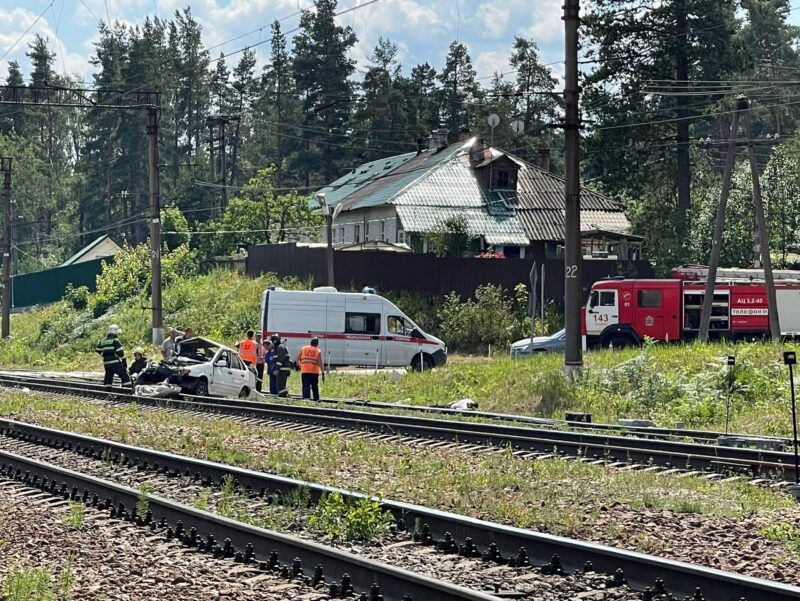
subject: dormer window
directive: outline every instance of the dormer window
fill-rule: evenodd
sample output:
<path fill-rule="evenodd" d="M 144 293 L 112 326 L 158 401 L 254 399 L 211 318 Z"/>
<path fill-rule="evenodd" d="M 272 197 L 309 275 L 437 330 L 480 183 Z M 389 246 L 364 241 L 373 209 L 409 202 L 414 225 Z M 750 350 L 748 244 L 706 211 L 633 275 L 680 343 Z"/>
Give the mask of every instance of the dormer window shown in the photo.
<path fill-rule="evenodd" d="M 497 174 L 497 187 L 502 188 L 508 188 L 510 181 L 510 172 L 507 170 L 499 170 Z"/>

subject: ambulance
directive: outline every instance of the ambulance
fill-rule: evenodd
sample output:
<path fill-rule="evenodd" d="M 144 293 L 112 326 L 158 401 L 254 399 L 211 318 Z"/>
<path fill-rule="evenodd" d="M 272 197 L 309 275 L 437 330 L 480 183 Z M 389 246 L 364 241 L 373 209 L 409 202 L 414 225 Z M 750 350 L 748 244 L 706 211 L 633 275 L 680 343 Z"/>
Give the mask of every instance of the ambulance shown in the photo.
<path fill-rule="evenodd" d="M 296 357 L 301 347 L 309 343 L 311 337 L 317 337 L 326 366 L 410 367 L 415 370 L 426 370 L 444 365 L 447 358 L 447 348 L 443 341 L 425 332 L 391 302 L 368 289 L 358 293 L 340 292 L 334 287 L 319 287 L 311 291 L 292 291 L 271 287 L 263 292 L 261 306 L 261 329 L 266 340 L 275 332 L 284 339 L 291 357 Z"/>

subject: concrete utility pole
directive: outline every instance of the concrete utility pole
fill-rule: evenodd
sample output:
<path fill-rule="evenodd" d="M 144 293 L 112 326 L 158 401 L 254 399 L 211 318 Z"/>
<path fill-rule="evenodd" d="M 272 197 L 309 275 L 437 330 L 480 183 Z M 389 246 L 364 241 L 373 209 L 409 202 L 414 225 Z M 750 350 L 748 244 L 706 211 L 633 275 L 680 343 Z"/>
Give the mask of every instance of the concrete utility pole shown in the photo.
<path fill-rule="evenodd" d="M 580 126 L 579 103 L 578 62 L 579 0 L 564 0 L 565 44 L 565 187 L 565 323 L 566 330 L 565 372 L 568 376 L 575 377 L 579 376 L 583 366 L 581 326 L 581 315 L 583 295 L 582 286 L 580 223 L 580 161 L 579 132 Z"/>
<path fill-rule="evenodd" d="M 3 260 L 2 265 L 3 269 L 2 278 L 3 289 L 2 296 L 2 338 L 7 339 L 10 334 L 11 288 L 11 253 L 12 249 L 11 234 L 11 221 L 12 217 L 11 202 L 11 194 L 12 174 L 11 167 L 12 159 L 7 157 L 0 157 L 0 169 L 3 173 L 3 186 L 2 191 L 4 211 L 4 235 Z"/>
<path fill-rule="evenodd" d="M 740 97 L 736 103 L 732 118 L 720 199 L 717 209 L 715 227 L 712 242 L 711 254 L 705 287 L 698 338 L 702 342 L 707 342 L 717 270 L 720 261 L 725 215 L 730 188 L 733 168 L 735 160 L 738 124 L 740 115 L 747 103 L 743 105 Z"/>
<path fill-rule="evenodd" d="M 326 260 L 327 286 L 335 286 L 334 273 L 334 252 L 332 235 L 333 235 L 334 210 L 328 205 L 324 193 L 317 193 L 317 200 L 326 222 L 326 235 L 327 239 L 326 254 Z"/>
<path fill-rule="evenodd" d="M 151 281 L 152 315 L 152 336 L 153 344 L 160 345 L 163 341 L 162 288 L 161 273 L 161 240 L 160 217 L 160 184 L 158 166 L 158 133 L 159 109 L 151 107 L 148 111 L 147 133 L 148 139 L 148 165 L 150 204 Z"/>
<path fill-rule="evenodd" d="M 769 238 L 765 217 L 760 185 L 760 179 L 752 134 L 751 110 L 747 98 L 743 97 L 739 99 L 743 103 L 749 159 L 751 170 L 754 204 L 761 254 L 761 261 L 764 271 L 767 295 L 768 315 L 771 337 L 773 341 L 779 342 L 781 338 L 781 333 L 774 280 L 771 262 Z"/>

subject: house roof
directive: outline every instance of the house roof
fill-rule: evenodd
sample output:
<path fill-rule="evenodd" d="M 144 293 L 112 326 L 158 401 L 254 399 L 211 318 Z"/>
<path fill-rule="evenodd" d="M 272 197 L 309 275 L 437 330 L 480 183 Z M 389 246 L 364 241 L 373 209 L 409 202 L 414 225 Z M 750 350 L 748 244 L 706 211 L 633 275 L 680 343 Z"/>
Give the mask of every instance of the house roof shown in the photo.
<path fill-rule="evenodd" d="M 68 259 L 60 265 L 65 266 L 71 265 L 75 263 L 83 257 L 88 254 L 105 240 L 111 238 L 107 235 L 102 235 L 81 249 Z"/>
<path fill-rule="evenodd" d="M 500 245 L 527 245 L 529 241 L 563 240 L 565 235 L 564 178 L 530 164 L 512 154 L 493 147 L 484 150 L 477 167 L 470 164 L 470 151 L 474 149 L 476 140 L 472 139 L 446 148 L 400 155 L 364 164 L 319 191 L 325 193 L 329 206 L 341 203 L 343 211 L 393 204 L 405 231 L 428 233 L 444 220 L 458 214 L 466 216 L 471 231 L 484 237 L 488 243 Z M 580 188 L 581 228 L 626 232 L 630 227 L 622 203 L 587 188 Z M 485 167 L 501 158 L 509 160 L 518 166 L 516 190 L 484 190 L 478 176 L 481 166 Z"/>

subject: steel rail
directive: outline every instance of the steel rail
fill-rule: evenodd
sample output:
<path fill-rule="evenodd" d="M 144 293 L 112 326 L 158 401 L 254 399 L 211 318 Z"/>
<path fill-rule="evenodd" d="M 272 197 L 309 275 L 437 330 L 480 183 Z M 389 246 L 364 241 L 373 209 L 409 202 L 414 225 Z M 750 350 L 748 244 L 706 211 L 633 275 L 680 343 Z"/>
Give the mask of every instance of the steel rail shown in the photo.
<path fill-rule="evenodd" d="M 184 399 L 158 399 L 136 396 L 118 388 L 111 392 L 96 388 L 88 388 L 82 383 L 56 383 L 40 380 L 0 376 L 0 385 L 26 386 L 36 390 L 141 404 L 159 407 L 175 408 L 294 424 L 307 424 L 332 428 L 493 447 L 509 446 L 516 450 L 567 455 L 688 470 L 746 473 L 752 476 L 793 480 L 794 472 L 792 455 L 784 452 L 653 439 L 487 423 L 434 419 L 426 417 L 358 411 L 326 407 L 267 403 L 241 400 L 188 397 Z"/>
<path fill-rule="evenodd" d="M 781 601 L 800 598 L 800 588 L 737 574 L 577 540 L 535 532 L 411 504 L 376 498 L 401 525 L 418 524 L 434 544 L 452 538 L 455 544 L 463 546 L 468 539 L 480 551 L 487 552 L 493 544 L 501 561 L 519 557 L 521 548 L 531 564 L 548 564 L 556 554 L 566 572 L 582 569 L 589 561 L 597 571 L 612 573 L 622 570 L 629 586 L 637 590 L 653 587 L 658 579 L 662 580 L 666 590 L 674 595 L 693 595 L 699 587 L 709 601 L 746 598 L 750 601 Z M 0 435 L 32 444 L 69 450 L 78 454 L 172 475 L 183 475 L 205 480 L 207 485 L 232 477 L 239 487 L 257 495 L 283 498 L 295 490 L 307 491 L 312 502 L 334 492 L 352 499 L 366 498 L 362 494 L 342 489 L 159 451 L 6 419 L 0 419 Z M 174 523 L 179 519 L 188 525 L 196 514 L 207 514 L 192 509 L 190 517 L 164 514 Z M 250 532 L 235 539 L 227 532 L 214 537 L 220 541 L 222 534 L 246 548 Z M 128 489 L 127 496 L 121 500 L 127 506 L 135 505 L 138 492 Z M 114 497 L 114 506 L 121 501 Z M 0 457 L 8 454 L 0 451 Z"/>
<path fill-rule="evenodd" d="M 141 492 L 105 480 L 5 451 L 0 451 L 0 473 L 36 488 L 111 510 L 114 517 L 139 521 L 140 525 L 151 524 L 169 528 L 167 538 L 175 537 L 185 545 L 233 558 L 238 562 L 256 560 L 274 568 L 283 566 L 274 564 L 283 560 L 287 570 L 294 575 L 304 564 L 306 576 L 313 570 L 317 575 L 320 565 L 322 575 L 337 580 L 344 578 L 344 584 L 336 584 L 337 589 L 346 588 L 348 580 L 357 593 L 377 592 L 375 584 L 386 601 L 441 599 L 445 601 L 496 601 L 496 597 L 430 578 L 317 543 L 242 523 L 168 500 L 157 495 L 148 495 L 148 516 L 136 516 L 135 509 Z"/>

